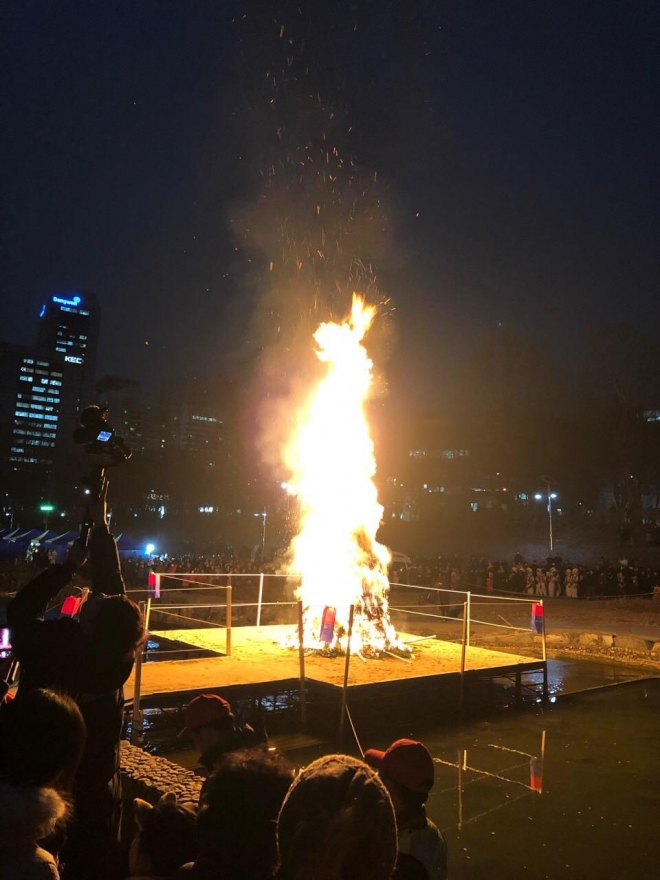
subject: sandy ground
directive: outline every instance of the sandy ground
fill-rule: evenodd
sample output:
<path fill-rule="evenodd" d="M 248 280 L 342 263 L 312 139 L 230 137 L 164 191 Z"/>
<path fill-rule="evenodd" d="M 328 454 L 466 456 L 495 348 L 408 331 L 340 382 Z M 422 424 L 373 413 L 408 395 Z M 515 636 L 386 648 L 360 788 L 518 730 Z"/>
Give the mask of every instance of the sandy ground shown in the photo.
<path fill-rule="evenodd" d="M 142 694 L 186 692 L 213 687 L 297 680 L 300 672 L 298 649 L 283 647 L 282 642 L 294 632 L 290 626 L 267 626 L 263 627 L 238 627 L 232 630 L 232 655 L 192 660 L 155 662 L 142 665 Z M 403 660 L 393 656 L 364 661 L 355 655 L 351 657 L 348 682 L 349 687 L 459 672 L 461 667 L 461 645 L 435 638 L 415 643 L 411 660 Z M 465 670 L 500 669 L 536 661 L 533 656 L 474 646 L 466 650 Z M 343 657 L 328 658 L 305 653 L 305 677 L 335 687 L 343 686 L 346 663 Z M 176 636 L 184 644 L 225 652 L 225 630 L 208 628 L 173 631 L 152 631 L 151 637 L 156 640 Z M 131 697 L 134 684 L 133 675 L 126 686 L 126 695 Z M 402 634 L 403 641 L 410 641 L 414 636 Z"/>
<path fill-rule="evenodd" d="M 548 657 L 571 653 L 586 656 L 603 656 L 623 662 L 637 662 L 646 651 L 648 663 L 660 670 L 660 600 L 636 599 L 608 599 L 588 601 L 561 598 L 544 600 Z M 300 669 L 297 649 L 284 649 L 279 642 L 296 631 L 291 625 L 262 627 L 269 635 L 265 638 L 252 626 L 232 628 L 232 656 L 150 663 L 143 666 L 142 688 L 144 693 L 186 692 L 214 687 L 298 679 Z M 353 657 L 350 665 L 349 686 L 453 672 L 460 670 L 460 644 L 463 622 L 462 594 L 458 594 L 453 605 L 404 604 L 423 595 L 392 596 L 392 620 L 408 642 L 416 637 L 436 637 L 415 644 L 412 663 L 391 656 L 363 663 L 358 657 Z M 531 601 L 497 597 L 474 597 L 471 602 L 470 646 L 466 659 L 466 668 L 489 668 L 528 662 L 542 656 L 542 639 L 531 627 Z M 337 687 L 342 686 L 345 666 L 343 658 L 323 658 L 307 654 L 305 660 L 306 677 Z M 187 629 L 180 637 L 185 644 L 225 652 L 225 632 L 223 628 Z M 153 637 L 176 637 L 175 631 L 153 631 Z M 131 696 L 134 682 L 132 677 L 127 687 L 127 696 Z"/>

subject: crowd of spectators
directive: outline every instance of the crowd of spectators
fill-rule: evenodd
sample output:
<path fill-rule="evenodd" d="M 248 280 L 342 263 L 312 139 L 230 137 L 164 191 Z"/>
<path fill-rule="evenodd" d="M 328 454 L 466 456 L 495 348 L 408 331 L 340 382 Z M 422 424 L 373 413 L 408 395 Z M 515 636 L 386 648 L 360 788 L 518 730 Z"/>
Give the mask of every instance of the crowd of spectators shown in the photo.
<path fill-rule="evenodd" d="M 126 876 L 148 880 L 312 880 L 446 880 L 447 849 L 441 833 L 426 816 L 425 804 L 434 782 L 434 764 L 424 745 L 411 740 L 398 741 L 385 752 L 370 749 L 363 760 L 340 754 L 324 756 L 296 773 L 284 757 L 269 749 L 265 731 L 237 721 L 229 703 L 216 695 L 201 695 L 186 708 L 183 730 L 200 751 L 201 772 L 207 777 L 196 809 L 179 803 L 171 793 L 154 806 L 136 798 L 129 822 L 122 820 L 120 756 L 124 685 L 145 637 L 140 609 L 127 597 L 116 544 L 108 528 L 104 490 L 89 510 L 93 524 L 88 549 L 74 544 L 64 563 L 51 562 L 18 591 L 6 609 L 15 659 L 19 662 L 18 690 L 12 695 L 7 677 L 0 693 L 0 880 L 121 880 Z M 158 561 L 167 572 L 257 573 L 262 567 L 227 557 L 185 558 Z M 85 565 L 92 589 L 73 588 L 74 611 L 51 604 Z M 132 574 L 147 574 L 152 565 L 141 564 Z M 131 842 L 125 832 L 132 826 L 136 829 Z"/>
<path fill-rule="evenodd" d="M 511 561 L 496 561 L 471 556 L 466 560 L 456 557 L 437 556 L 415 560 L 406 573 L 408 583 L 420 586 L 430 586 L 453 590 L 464 590 L 485 594 L 494 592 L 519 594 L 531 596 L 560 597 L 592 599 L 599 597 L 651 596 L 660 594 L 660 571 L 654 567 L 639 565 L 625 558 L 613 563 L 602 560 L 593 565 L 578 565 L 556 557 L 541 561 L 526 562 L 518 555 Z"/>
<path fill-rule="evenodd" d="M 340 754 L 323 756 L 296 774 L 284 757 L 269 750 L 265 731 L 237 722 L 229 703 L 216 695 L 202 695 L 189 703 L 182 728 L 200 752 L 200 771 L 207 777 L 196 809 L 179 804 L 171 793 L 155 806 L 136 799 L 131 823 L 136 829 L 132 842 L 120 836 L 122 824 L 119 762 L 123 709 L 123 688 L 145 637 L 140 609 L 127 598 L 122 572 L 130 585 L 143 586 L 152 570 L 167 574 L 258 574 L 269 566 L 239 554 L 128 559 L 120 566 L 116 545 L 108 529 L 104 494 L 92 509 L 94 525 L 88 551 L 75 546 L 63 564 L 47 558 L 18 563 L 24 575 L 47 566 L 12 598 L 7 615 L 15 654 L 21 665 L 17 696 L 0 700 L 0 880 L 120 880 L 127 876 L 144 880 L 436 880 L 447 880 L 447 848 L 443 837 L 426 815 L 426 803 L 434 783 L 434 763 L 423 743 L 400 739 L 384 751 L 368 749 L 363 760 Z M 589 599 L 599 596 L 647 596 L 660 593 L 659 572 L 628 559 L 582 567 L 556 557 L 526 563 L 518 554 L 511 562 L 439 556 L 416 559 L 397 573 L 411 584 L 455 590 Z M 47 617 L 48 605 L 84 564 L 91 569 L 92 597 L 77 618 Z"/>
<path fill-rule="evenodd" d="M 276 570 L 275 564 L 268 561 L 253 560 L 248 554 L 236 554 L 227 552 L 223 554 L 198 555 L 187 554 L 149 558 L 136 556 L 127 558 L 123 563 L 124 576 L 128 584 L 136 587 L 146 585 L 149 571 L 172 575 L 183 574 L 257 574 Z"/>
<path fill-rule="evenodd" d="M 626 558 L 611 562 L 602 558 L 590 565 L 578 564 L 555 556 L 542 560 L 525 561 L 518 554 L 510 561 L 497 561 L 474 555 L 467 557 L 437 555 L 412 558 L 412 564 L 394 571 L 391 576 L 392 582 L 482 593 L 496 592 L 551 597 L 586 598 L 660 595 L 660 566 L 645 565 Z M 247 552 L 243 554 L 229 551 L 221 554 L 187 554 L 150 557 L 137 555 L 126 557 L 122 562 L 124 580 L 130 589 L 146 588 L 150 571 L 174 576 L 171 583 L 164 579 L 163 586 L 173 588 L 178 574 L 227 574 L 253 575 L 276 572 L 279 564 L 273 560 L 252 559 Z M 57 560 L 36 554 L 28 561 L 22 558 L 0 565 L 0 592 L 9 592 L 18 588 L 38 570 L 53 563 Z"/>
<path fill-rule="evenodd" d="M 87 848 L 85 864 L 71 858 L 70 836 L 79 812 L 78 780 L 88 751 L 96 755 L 99 730 L 89 724 L 72 696 L 37 687 L 0 706 L 0 880 L 66 880 L 73 878 L 116 880 L 292 880 L 447 880 L 447 845 L 440 831 L 426 815 L 426 803 L 435 781 L 434 761 L 422 742 L 399 739 L 386 750 L 368 749 L 363 760 L 343 754 L 325 755 L 296 772 L 284 756 L 268 748 L 267 740 L 247 742 L 228 702 L 213 693 L 195 698 L 185 711 L 185 732 L 194 734 L 196 744 L 213 743 L 213 762 L 203 762 L 202 771 L 206 778 L 198 803 L 179 804 L 174 792 L 166 792 L 155 806 L 136 797 L 132 816 L 123 828 L 134 828 L 99 855 Z"/>

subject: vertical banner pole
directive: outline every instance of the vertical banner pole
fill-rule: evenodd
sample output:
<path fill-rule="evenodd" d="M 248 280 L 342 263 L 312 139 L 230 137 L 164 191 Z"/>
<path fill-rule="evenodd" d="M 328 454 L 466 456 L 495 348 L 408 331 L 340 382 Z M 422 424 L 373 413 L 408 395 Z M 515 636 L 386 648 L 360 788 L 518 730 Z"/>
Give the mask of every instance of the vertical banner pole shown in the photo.
<path fill-rule="evenodd" d="M 458 771 L 458 781 L 457 785 L 458 789 L 458 829 L 461 830 L 463 822 L 463 808 L 462 797 L 463 789 L 462 780 L 463 762 L 465 753 L 461 753 L 459 748 L 457 757 L 458 757 L 457 765 Z"/>

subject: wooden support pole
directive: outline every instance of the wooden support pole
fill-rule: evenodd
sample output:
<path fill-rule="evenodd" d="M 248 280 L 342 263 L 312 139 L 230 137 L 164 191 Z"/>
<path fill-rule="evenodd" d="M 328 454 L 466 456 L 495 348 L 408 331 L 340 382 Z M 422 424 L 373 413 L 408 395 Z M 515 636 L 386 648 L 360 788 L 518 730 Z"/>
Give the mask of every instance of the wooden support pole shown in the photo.
<path fill-rule="evenodd" d="M 339 725 L 338 740 L 340 747 L 343 739 L 344 724 L 347 708 L 347 692 L 349 673 L 351 650 L 351 641 L 353 628 L 354 614 L 354 605 L 351 605 L 349 614 L 348 635 L 345 660 L 344 679 L 343 684 Z"/>
<path fill-rule="evenodd" d="M 259 586 L 258 601 L 257 614 L 257 618 L 256 625 L 259 627 L 261 624 L 261 616 L 263 595 L 264 581 L 264 574 L 263 571 L 260 575 Z"/>
<path fill-rule="evenodd" d="M 226 591 L 226 656 L 231 656 L 231 641 L 232 619 L 232 595 L 233 589 L 230 583 Z"/>
<path fill-rule="evenodd" d="M 467 629 L 467 600 L 463 604 L 463 621 L 462 628 L 461 651 L 460 687 L 459 694 L 459 712 L 462 716 L 464 701 L 464 687 L 465 669 L 466 651 Z"/>
<path fill-rule="evenodd" d="M 303 607 L 302 601 L 298 601 L 298 628 L 299 650 L 299 669 L 300 711 L 301 724 L 305 728 L 307 721 L 306 689 L 305 672 L 304 643 Z"/>
<path fill-rule="evenodd" d="M 142 714 L 140 710 L 141 686 L 141 678 L 143 658 L 145 646 L 141 646 L 136 658 L 135 665 L 134 690 L 132 713 L 131 736 L 131 742 L 134 746 L 139 744 L 142 736 Z M 145 620 L 145 603 L 140 601 L 139 606 Z"/>

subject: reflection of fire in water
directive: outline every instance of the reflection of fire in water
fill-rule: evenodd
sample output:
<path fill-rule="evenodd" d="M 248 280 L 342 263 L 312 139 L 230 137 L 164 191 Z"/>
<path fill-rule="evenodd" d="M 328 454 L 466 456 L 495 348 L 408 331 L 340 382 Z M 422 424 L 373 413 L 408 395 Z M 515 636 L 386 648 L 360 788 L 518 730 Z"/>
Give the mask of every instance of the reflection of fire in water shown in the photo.
<path fill-rule="evenodd" d="M 377 656 L 384 650 L 408 651 L 398 640 L 389 619 L 387 566 L 391 557 L 387 548 L 375 540 L 383 511 L 373 480 L 376 470 L 373 444 L 364 410 L 372 383 L 372 364 L 362 343 L 376 310 L 366 305 L 361 297 L 354 295 L 350 317 L 343 323 L 323 323 L 314 334 L 317 358 L 326 365 L 325 374 L 298 416 L 296 431 L 284 455 L 292 476 L 288 486 L 300 501 L 300 532 L 293 540 L 291 569 L 303 577 L 298 596 L 304 607 L 304 647 L 332 650 L 346 649 L 350 606 L 355 606 L 351 651 Z"/>

